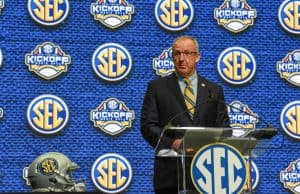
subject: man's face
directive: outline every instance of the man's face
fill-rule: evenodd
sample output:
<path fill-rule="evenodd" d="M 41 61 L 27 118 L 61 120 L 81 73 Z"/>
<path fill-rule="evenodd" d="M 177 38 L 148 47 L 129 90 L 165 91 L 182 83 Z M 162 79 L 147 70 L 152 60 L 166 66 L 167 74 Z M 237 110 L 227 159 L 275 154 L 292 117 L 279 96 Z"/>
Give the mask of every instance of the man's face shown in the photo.
<path fill-rule="evenodd" d="M 172 57 L 173 55 L 173 63 L 174 61 L 176 71 L 183 77 L 188 77 L 192 75 L 196 70 L 196 67 L 197 63 L 200 59 L 200 55 L 197 50 L 195 44 L 192 40 L 188 39 L 178 39 L 173 46 Z"/>

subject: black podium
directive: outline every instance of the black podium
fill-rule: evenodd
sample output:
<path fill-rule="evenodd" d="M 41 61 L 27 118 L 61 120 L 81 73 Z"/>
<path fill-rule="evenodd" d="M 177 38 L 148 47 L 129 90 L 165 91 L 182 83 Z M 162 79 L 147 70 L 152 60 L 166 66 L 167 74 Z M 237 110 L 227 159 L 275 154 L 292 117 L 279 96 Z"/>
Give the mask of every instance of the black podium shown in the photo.
<path fill-rule="evenodd" d="M 166 126 L 159 140 L 155 151 L 156 157 L 168 157 L 177 158 L 178 186 L 178 193 L 183 194 L 191 194 L 202 193 L 195 185 L 195 181 L 192 177 L 193 171 L 190 169 L 195 159 L 195 155 L 203 148 L 212 145 L 228 146 L 243 156 L 247 156 L 249 161 L 249 166 L 246 166 L 245 171 L 248 179 L 244 181 L 242 193 L 252 193 L 251 170 L 251 155 L 253 148 L 254 150 L 261 139 L 270 138 L 274 136 L 277 132 L 277 129 L 270 127 L 271 128 L 252 129 L 243 137 L 236 137 L 232 136 L 232 132 L 233 128 L 217 128 L 195 127 L 184 127 Z M 180 148 L 178 150 L 174 150 L 160 146 L 159 144 L 163 142 L 163 139 L 181 139 L 182 141 Z M 209 190 L 204 192 L 203 193 L 216 193 L 221 194 L 220 191 Z M 207 180 L 203 178 L 204 182 L 208 185 Z M 212 185 L 221 184 L 223 183 L 212 183 Z"/>

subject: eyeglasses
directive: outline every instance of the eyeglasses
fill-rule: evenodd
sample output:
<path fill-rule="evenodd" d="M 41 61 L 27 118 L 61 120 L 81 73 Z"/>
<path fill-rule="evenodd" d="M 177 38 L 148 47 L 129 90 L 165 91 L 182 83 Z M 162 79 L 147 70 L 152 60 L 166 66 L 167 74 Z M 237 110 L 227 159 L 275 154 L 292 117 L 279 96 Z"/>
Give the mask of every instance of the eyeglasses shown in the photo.
<path fill-rule="evenodd" d="M 191 57 L 193 55 L 198 54 L 198 52 L 192 51 L 183 51 L 185 52 L 174 51 L 172 54 L 173 57 L 180 57 L 182 53 L 184 57 Z"/>

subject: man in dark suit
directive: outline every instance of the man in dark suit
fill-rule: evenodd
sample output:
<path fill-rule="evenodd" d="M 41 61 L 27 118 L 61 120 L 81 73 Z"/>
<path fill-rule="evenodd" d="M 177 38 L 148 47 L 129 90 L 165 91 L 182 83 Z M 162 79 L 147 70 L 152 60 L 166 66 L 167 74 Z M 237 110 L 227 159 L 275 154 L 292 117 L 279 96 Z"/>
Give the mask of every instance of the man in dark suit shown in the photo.
<path fill-rule="evenodd" d="M 223 89 L 218 85 L 207 80 L 196 73 L 196 66 L 201 57 L 199 50 L 199 45 L 196 39 L 190 36 L 182 36 L 175 39 L 172 46 L 172 56 L 175 67 L 175 73 L 165 77 L 149 82 L 145 95 L 141 115 L 141 131 L 143 136 L 150 145 L 155 148 L 161 135 L 163 129 L 172 119 L 172 125 L 179 126 L 195 125 L 205 127 L 223 127 L 229 125 L 229 121 L 226 107 L 224 101 Z M 177 169 L 177 158 L 159 157 L 156 156 L 154 167 L 154 189 L 157 194 L 175 194 L 178 190 Z M 165 138 L 159 142 L 160 149 L 167 148 L 177 151 L 183 139 L 178 138 Z M 215 100 L 210 100 L 212 98 Z"/>

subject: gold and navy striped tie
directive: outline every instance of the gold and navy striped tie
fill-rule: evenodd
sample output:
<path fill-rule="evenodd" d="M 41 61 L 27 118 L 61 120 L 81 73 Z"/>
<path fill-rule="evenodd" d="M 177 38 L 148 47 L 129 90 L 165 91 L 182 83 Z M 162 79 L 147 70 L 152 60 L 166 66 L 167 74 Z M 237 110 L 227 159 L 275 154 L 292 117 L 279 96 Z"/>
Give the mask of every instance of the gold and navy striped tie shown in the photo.
<path fill-rule="evenodd" d="M 188 109 L 190 117 L 191 117 L 192 120 L 193 118 L 194 113 L 195 99 L 194 92 L 192 86 L 192 85 L 189 79 L 187 78 L 185 78 L 184 81 L 186 85 L 184 92 L 184 97 L 187 109 Z"/>

